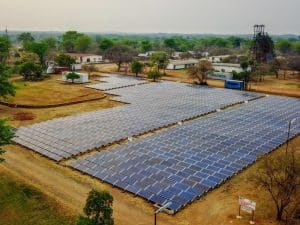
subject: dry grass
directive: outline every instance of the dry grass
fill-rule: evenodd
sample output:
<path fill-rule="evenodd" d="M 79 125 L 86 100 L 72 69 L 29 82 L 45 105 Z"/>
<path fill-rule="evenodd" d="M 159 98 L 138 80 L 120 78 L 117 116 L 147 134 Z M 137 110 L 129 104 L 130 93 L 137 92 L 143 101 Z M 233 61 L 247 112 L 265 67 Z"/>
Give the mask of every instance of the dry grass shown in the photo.
<path fill-rule="evenodd" d="M 91 89 L 85 87 L 86 84 L 77 84 L 63 83 L 59 81 L 61 75 L 52 75 L 51 77 L 44 80 L 43 81 L 31 82 L 24 81 L 20 76 L 19 79 L 15 79 L 13 83 L 17 88 L 16 96 L 9 98 L 9 102 L 17 104 L 30 105 L 47 105 L 67 103 L 70 102 L 86 100 L 98 98 L 105 96 L 103 92 Z"/>
<path fill-rule="evenodd" d="M 110 101 L 109 97 L 101 100 L 87 102 L 74 105 L 58 107 L 54 108 L 36 109 L 26 109 L 12 108 L 5 106 L 0 105 L 0 118 L 6 117 L 10 118 L 9 124 L 17 127 L 31 124 L 51 119 L 72 115 L 80 113 L 114 107 L 122 105 L 120 102 Z M 30 120 L 22 120 L 18 115 L 24 115 L 24 114 L 28 115 L 32 115 L 33 118 Z"/>

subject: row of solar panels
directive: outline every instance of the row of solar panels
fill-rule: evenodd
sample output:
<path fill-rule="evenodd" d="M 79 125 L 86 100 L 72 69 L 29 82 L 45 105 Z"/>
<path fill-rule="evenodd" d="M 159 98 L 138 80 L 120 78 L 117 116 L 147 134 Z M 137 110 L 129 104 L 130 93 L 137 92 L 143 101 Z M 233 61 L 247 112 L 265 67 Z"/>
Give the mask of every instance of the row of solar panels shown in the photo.
<path fill-rule="evenodd" d="M 74 168 L 148 200 L 154 203 L 162 205 L 168 202 L 173 203 L 169 208 L 175 212 L 201 196 L 209 190 L 218 186 L 224 181 L 254 162 L 261 155 L 269 152 L 281 145 L 287 140 L 287 130 L 289 121 L 295 118 L 300 118 L 300 100 L 292 98 L 276 97 L 268 97 L 221 112 L 212 114 L 204 118 L 196 119 L 183 125 L 140 139 L 110 150 L 95 153 L 71 162 L 70 166 Z M 297 122 L 291 129 L 291 138 L 300 133 L 300 126 Z"/>
<path fill-rule="evenodd" d="M 250 94 L 242 92 L 212 88 L 200 87 L 196 87 L 184 84 L 180 84 L 169 82 L 161 82 L 161 83 L 141 85 L 128 88 L 114 90 L 132 103 L 128 105 L 76 115 L 52 120 L 17 129 L 15 142 L 30 148 L 57 161 L 71 157 L 80 153 L 107 145 L 111 143 L 163 127 L 188 119 L 200 116 L 226 106 L 260 97 L 260 94 Z"/>
<path fill-rule="evenodd" d="M 147 81 L 141 78 L 132 77 L 128 76 L 120 75 L 114 75 L 110 74 L 109 76 L 102 77 L 102 78 L 98 80 L 102 82 L 102 83 L 87 85 L 86 87 L 95 89 L 100 90 L 105 90 L 103 91 L 115 89 L 132 86 L 135 85 L 145 84 L 148 82 Z"/>

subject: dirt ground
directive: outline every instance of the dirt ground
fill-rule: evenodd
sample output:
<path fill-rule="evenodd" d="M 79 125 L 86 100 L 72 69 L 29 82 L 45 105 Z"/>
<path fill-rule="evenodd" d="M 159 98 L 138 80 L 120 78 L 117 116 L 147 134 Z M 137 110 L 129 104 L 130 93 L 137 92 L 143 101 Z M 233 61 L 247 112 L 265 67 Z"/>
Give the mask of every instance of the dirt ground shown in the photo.
<path fill-rule="evenodd" d="M 17 88 L 15 97 L 9 97 L 8 102 L 17 104 L 30 105 L 43 105 L 60 104 L 75 101 L 79 101 L 92 99 L 99 98 L 105 96 L 105 93 L 92 89 L 86 88 L 85 85 L 87 84 L 78 84 L 64 83 L 60 81 L 61 75 L 52 75 L 49 77 L 42 81 L 30 82 L 26 81 L 25 82 L 21 76 L 15 77 L 13 83 Z M 95 82 L 92 79 L 91 82 Z"/>
<path fill-rule="evenodd" d="M 0 171 L 10 175 L 19 180 L 37 188 L 61 205 L 62 212 L 71 215 L 76 215 L 81 214 L 88 192 L 93 188 L 104 190 L 108 190 L 114 197 L 114 216 L 116 225 L 146 225 L 153 223 L 153 214 L 154 208 L 152 204 L 140 198 L 127 193 L 110 185 L 82 174 L 67 167 L 56 163 L 43 157 L 36 153 L 18 145 L 7 146 L 7 151 L 4 156 L 6 161 L 0 165 Z M 235 225 L 242 224 L 249 224 L 249 215 L 245 214 L 242 220 L 237 220 L 235 216 L 237 212 L 237 202 L 239 196 L 247 197 L 257 202 L 257 211 L 255 217 L 256 223 L 264 225 L 271 224 L 277 224 L 274 220 L 275 214 L 274 207 L 268 194 L 257 187 L 251 179 L 256 172 L 260 162 L 258 162 L 222 185 L 218 188 L 210 192 L 205 196 L 186 207 L 174 216 L 163 214 L 158 215 L 158 224 L 171 225 L 171 224 L 186 225 L 216 225 L 231 224 Z M 48 109 L 17 109 L 0 106 L 0 117 L 8 116 L 12 117 L 19 112 L 28 112 L 33 114 L 34 118 L 30 120 L 21 120 L 11 119 L 10 124 L 17 126 L 29 124 L 81 112 L 117 106 L 121 105 L 121 103 L 110 101 L 109 97 L 99 101 L 78 104 L 71 106 L 60 107 Z M 295 147 L 300 145 L 300 136 L 292 142 Z M 283 147 L 271 154 L 274 154 L 284 151 Z M 298 148 L 296 153 L 300 154 L 300 149 Z"/>
<path fill-rule="evenodd" d="M 0 165 L 0 170 L 15 177 L 21 181 L 31 185 L 41 190 L 51 198 L 55 200 L 61 205 L 64 212 L 70 215 L 76 215 L 81 213 L 88 193 L 92 188 L 97 188 L 103 190 L 107 190 L 114 196 L 114 216 L 116 225 L 147 225 L 152 223 L 153 219 L 153 212 L 154 208 L 151 204 L 140 198 L 124 192 L 116 188 L 73 170 L 62 165 L 59 165 L 31 151 L 19 146 L 7 146 L 7 152 L 5 155 L 6 161 Z M 257 209 L 255 217 L 256 224 L 276 224 L 273 218 L 275 213 L 269 194 L 255 186 L 251 178 L 256 172 L 261 161 L 255 164 L 222 185 L 218 188 L 210 192 L 203 198 L 194 202 L 175 215 L 160 214 L 158 218 L 159 224 L 169 225 L 174 224 L 185 225 L 206 224 L 204 225 L 241 224 L 249 224 L 249 215 L 245 214 L 242 220 L 235 219 L 237 211 L 237 201 L 239 196 L 247 197 L 257 202 Z M 291 142 L 293 146 L 298 146 L 297 154 L 300 155 L 300 136 Z M 284 151 L 284 146 L 270 154 L 277 154 Z"/>

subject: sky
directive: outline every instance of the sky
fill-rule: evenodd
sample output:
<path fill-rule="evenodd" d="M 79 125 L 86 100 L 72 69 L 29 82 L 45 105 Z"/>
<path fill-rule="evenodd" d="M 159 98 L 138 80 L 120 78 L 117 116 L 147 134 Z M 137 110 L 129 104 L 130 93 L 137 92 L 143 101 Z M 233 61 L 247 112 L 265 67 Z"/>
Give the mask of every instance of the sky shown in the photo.
<path fill-rule="evenodd" d="M 206 34 L 210 33 L 217 34 L 247 34 L 252 33 L 252 28 L 254 24 L 265 24 L 268 32 L 272 34 L 300 34 L 300 0 L 0 0 L 0 29 L 4 30 L 6 26 L 11 30 L 48 31 L 58 31 L 75 30 L 83 32 L 102 32 L 143 33 L 195 33 Z"/>

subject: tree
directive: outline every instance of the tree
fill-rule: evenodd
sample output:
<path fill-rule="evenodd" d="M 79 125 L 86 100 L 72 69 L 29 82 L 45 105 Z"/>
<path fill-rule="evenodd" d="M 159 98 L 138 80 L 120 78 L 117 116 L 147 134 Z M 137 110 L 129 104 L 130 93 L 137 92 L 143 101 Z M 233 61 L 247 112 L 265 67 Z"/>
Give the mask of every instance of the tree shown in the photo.
<path fill-rule="evenodd" d="M 150 41 L 148 40 L 145 40 L 141 41 L 141 51 L 143 52 L 147 52 L 151 50 L 152 49 L 152 45 Z"/>
<path fill-rule="evenodd" d="M 77 223 L 77 225 L 113 225 L 114 221 L 112 216 L 113 212 L 112 206 L 113 202 L 113 197 L 107 192 L 106 191 L 102 191 L 92 190 L 89 194 L 84 208 L 84 212 L 86 215 L 86 217 L 80 217 Z"/>
<path fill-rule="evenodd" d="M 27 32 L 25 32 L 21 33 L 18 37 L 18 41 L 23 43 L 24 44 L 26 42 L 31 42 L 35 40 L 31 33 Z"/>
<path fill-rule="evenodd" d="M 177 44 L 174 38 L 169 38 L 164 40 L 164 44 L 166 47 L 174 50 L 178 48 Z"/>
<path fill-rule="evenodd" d="M 68 55 L 64 54 L 59 54 L 59 55 L 55 57 L 55 62 L 60 66 L 65 67 L 69 67 L 70 71 L 72 69 L 72 65 L 76 63 L 76 59 Z"/>
<path fill-rule="evenodd" d="M 48 37 L 50 38 L 46 38 L 41 41 L 41 42 L 45 43 L 48 47 L 50 49 L 55 50 L 57 47 L 57 39 L 53 37 Z"/>
<path fill-rule="evenodd" d="M 150 60 L 152 64 L 157 66 L 158 70 L 159 73 L 161 68 L 162 69 L 164 70 L 164 74 L 165 74 L 165 70 L 169 62 L 169 56 L 166 52 L 160 51 L 159 52 L 155 52 L 151 55 Z"/>
<path fill-rule="evenodd" d="M 83 36 L 79 36 L 76 40 L 75 43 L 75 47 L 77 51 L 82 52 L 86 52 L 88 50 L 92 43 L 92 39 L 89 37 L 85 35 L 81 35 Z"/>
<path fill-rule="evenodd" d="M 73 72 L 71 72 L 66 75 L 67 80 L 71 80 L 72 82 L 73 84 L 75 80 L 80 78 L 80 77 L 77 73 Z"/>
<path fill-rule="evenodd" d="M 79 33 L 76 31 L 67 31 L 62 37 L 62 45 L 63 49 L 67 52 L 75 52 L 76 44 L 78 38 L 83 36 L 83 34 Z"/>
<path fill-rule="evenodd" d="M 275 58 L 275 52 L 274 43 L 271 37 L 267 34 L 263 33 L 258 33 L 252 43 L 251 49 L 257 62 L 259 63 L 263 63 L 271 61 Z"/>
<path fill-rule="evenodd" d="M 157 82 L 155 81 L 160 78 L 161 76 L 162 78 L 162 75 L 158 69 L 154 67 L 149 71 L 148 76 L 149 79 L 152 79 L 153 82 Z"/>
<path fill-rule="evenodd" d="M 269 193 L 276 207 L 277 213 L 276 219 L 279 221 L 283 220 L 284 214 L 287 221 L 292 215 L 300 204 L 299 192 L 300 182 L 300 170 L 299 161 L 295 158 L 297 157 L 293 149 L 284 155 L 282 153 L 275 156 L 268 156 L 264 159 L 263 164 L 259 169 L 257 174 L 254 178 L 257 184 Z"/>
<path fill-rule="evenodd" d="M 291 70 L 298 71 L 299 73 L 300 69 L 300 56 L 295 56 L 287 58 L 288 69 L 289 67 Z"/>
<path fill-rule="evenodd" d="M 135 54 L 136 54 L 134 50 L 130 47 L 123 45 L 116 45 L 107 50 L 105 54 L 106 58 L 117 64 L 118 68 L 118 72 L 119 72 L 122 64 L 131 62 Z"/>
<path fill-rule="evenodd" d="M 280 69 L 284 70 L 284 80 L 286 75 L 286 70 L 288 69 L 287 62 L 288 61 L 284 58 L 276 58 L 272 64 L 271 65 L 271 71 L 275 73 L 277 80 L 279 77 L 279 73 Z"/>
<path fill-rule="evenodd" d="M 9 79 L 11 75 L 11 72 L 9 68 L 4 65 L 5 64 L 0 63 L 0 98 L 5 98 L 10 95 L 11 96 L 15 96 L 15 88 L 11 82 L 9 82 Z"/>
<path fill-rule="evenodd" d="M 110 48 L 114 46 L 114 42 L 112 40 L 108 39 L 104 39 L 100 41 L 99 44 L 99 49 L 103 51 L 104 52 Z"/>
<path fill-rule="evenodd" d="M 31 61 L 27 61 L 29 62 L 25 62 L 20 65 L 19 73 L 23 76 L 25 80 L 33 81 L 41 79 L 43 74 L 43 71 L 41 66 Z"/>
<path fill-rule="evenodd" d="M 9 56 L 10 46 L 11 48 L 11 43 L 8 38 L 4 37 L 0 37 L 0 63 L 3 62 L 5 62 L 7 58 Z"/>
<path fill-rule="evenodd" d="M 195 78 L 197 79 L 199 84 L 207 84 L 206 81 L 207 77 L 207 73 L 213 71 L 213 68 L 212 63 L 206 60 L 200 60 L 198 64 L 195 66 L 191 67 L 188 69 L 188 73 L 191 78 Z"/>
<path fill-rule="evenodd" d="M 290 41 L 286 40 L 280 40 L 276 43 L 276 47 L 281 53 L 286 54 L 290 53 L 292 50 L 292 43 Z"/>
<path fill-rule="evenodd" d="M 46 42 L 29 42 L 24 45 L 25 50 L 28 51 L 32 52 L 38 55 L 40 63 L 40 64 L 44 66 L 45 64 L 45 58 L 49 50 L 49 48 Z"/>
<path fill-rule="evenodd" d="M 134 60 L 131 64 L 131 70 L 134 74 L 135 72 L 135 74 L 137 78 L 138 74 L 142 72 L 144 68 L 144 64 L 141 62 L 137 60 Z"/>
<path fill-rule="evenodd" d="M 0 119 L 0 156 L 5 153 L 5 150 L 1 147 L 8 144 L 11 144 L 11 141 L 14 136 L 13 132 L 12 131 L 12 127 L 6 125 L 7 119 Z M 0 157 L 0 163 L 4 161 L 4 159 Z"/>

